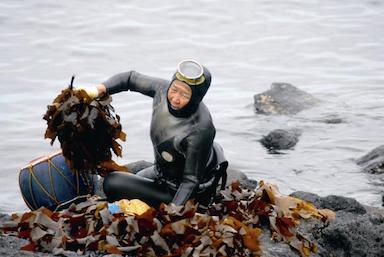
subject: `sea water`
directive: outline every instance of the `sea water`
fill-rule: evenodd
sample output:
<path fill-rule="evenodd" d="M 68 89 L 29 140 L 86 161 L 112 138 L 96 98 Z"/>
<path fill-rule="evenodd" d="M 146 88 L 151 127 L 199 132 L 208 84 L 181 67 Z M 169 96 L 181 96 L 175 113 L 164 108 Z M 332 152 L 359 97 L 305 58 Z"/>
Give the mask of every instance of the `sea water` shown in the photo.
<path fill-rule="evenodd" d="M 18 171 L 31 160 L 59 149 L 57 141 L 52 147 L 43 137 L 47 125 L 42 118 L 49 103 L 69 84 L 72 74 L 76 74 L 75 85 L 95 85 L 122 71 L 135 70 L 144 74 L 170 79 L 179 60 L 190 58 L 197 60 L 209 68 L 213 76 L 212 86 L 204 100 L 211 112 L 217 132 L 215 140 L 223 146 L 231 167 L 244 171 L 250 178 L 276 183 L 284 194 L 303 189 L 321 195 L 336 194 L 355 198 L 365 204 L 380 206 L 384 184 L 382 176 L 363 174 L 353 160 L 383 143 L 384 113 L 384 2 L 376 0 L 333 1 L 329 0 L 254 0 L 224 1 L 220 0 L 160 1 L 72 1 L 1 0 L 0 5 L 0 165 L 0 211 L 6 212 L 27 210 L 18 187 Z M 120 116 L 123 127 L 129 138 L 123 144 L 123 158 L 115 158 L 120 163 L 142 160 L 153 161 L 153 153 L 149 135 L 151 99 L 137 93 L 125 92 L 113 96 L 113 105 Z M 253 95 L 268 90 L 272 82 L 288 82 L 322 100 L 321 105 L 290 116 L 271 116 L 255 115 L 253 108 Z M 295 148 L 276 155 L 269 154 L 258 140 L 273 129 L 298 129 L 303 133 Z M 335 117 L 341 123 L 331 124 L 323 121 Z"/>

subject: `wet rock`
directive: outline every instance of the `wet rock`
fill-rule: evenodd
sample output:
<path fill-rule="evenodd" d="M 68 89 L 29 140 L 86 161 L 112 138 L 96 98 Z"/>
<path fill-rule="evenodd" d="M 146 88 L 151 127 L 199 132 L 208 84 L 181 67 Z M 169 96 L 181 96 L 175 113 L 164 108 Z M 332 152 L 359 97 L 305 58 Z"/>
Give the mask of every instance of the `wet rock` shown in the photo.
<path fill-rule="evenodd" d="M 352 213 L 341 211 L 337 211 L 337 218 L 333 221 L 318 234 L 318 243 L 326 250 L 322 256 L 349 256 L 353 257 L 370 256 L 383 256 L 384 250 L 384 223 L 376 224 L 371 221 L 371 214 L 360 215 L 356 215 Z"/>
<path fill-rule="evenodd" d="M 323 207 L 321 208 L 327 208 L 336 211 L 342 210 L 346 212 L 349 212 L 357 214 L 364 214 L 367 212 L 366 211 L 362 204 L 361 204 L 356 200 L 352 198 L 350 198 L 339 196 L 333 195 L 329 195 L 329 196 L 322 198 L 322 203 Z"/>
<path fill-rule="evenodd" d="M 283 150 L 290 149 L 296 145 L 299 140 L 299 136 L 302 134 L 297 130 L 290 130 L 276 129 L 271 132 L 267 135 L 262 137 L 260 141 L 261 144 L 269 150 Z"/>
<path fill-rule="evenodd" d="M 319 101 L 310 94 L 303 91 L 288 83 L 278 83 L 276 82 L 271 85 L 271 89 L 259 94 L 254 95 L 254 104 L 255 112 L 259 114 L 271 115 L 276 114 L 295 114 L 303 110 L 313 107 Z"/>
<path fill-rule="evenodd" d="M 330 195 L 325 197 L 321 197 L 315 194 L 310 193 L 301 191 L 296 191 L 290 195 L 304 200 L 312 203 L 318 208 L 323 208 L 330 209 L 334 211 L 340 211 L 349 212 L 357 214 L 365 214 L 366 210 L 364 206 L 355 199 L 341 196 L 334 195 Z"/>
<path fill-rule="evenodd" d="M 358 165 L 362 167 L 362 171 L 367 173 L 376 174 L 384 174 L 384 145 L 381 145 L 363 156 L 357 159 L 356 162 Z"/>
<path fill-rule="evenodd" d="M 297 191 L 292 193 L 291 192 L 290 196 L 296 197 L 306 201 L 310 202 L 316 206 L 318 208 L 323 208 L 322 205 L 323 207 L 322 201 L 322 197 L 316 194 L 303 191 Z"/>
<path fill-rule="evenodd" d="M 226 184 L 227 186 L 231 184 L 234 181 L 239 180 L 239 181 L 243 187 L 253 190 L 254 189 L 257 187 L 257 181 L 252 179 L 248 178 L 246 174 L 239 170 L 231 167 L 230 165 L 227 170 L 227 180 Z"/>
<path fill-rule="evenodd" d="M 272 235 L 269 228 L 265 227 L 263 227 L 263 232 L 260 239 L 263 255 L 261 256 L 266 257 L 275 257 L 279 256 L 290 257 L 300 257 L 300 254 L 292 249 L 289 245 L 283 242 L 275 242 L 270 239 Z M 310 257 L 317 257 L 318 255 L 311 254 Z"/>
<path fill-rule="evenodd" d="M 316 241 L 318 246 L 318 253 L 309 255 L 312 257 L 378 257 L 383 256 L 384 242 L 384 209 L 364 206 L 353 199 L 339 196 L 331 196 L 321 197 L 315 194 L 306 192 L 299 191 L 292 194 L 292 196 L 298 197 L 314 203 L 319 208 L 326 208 L 333 209 L 336 213 L 336 219 L 328 223 L 324 223 L 316 219 L 302 220 L 298 229 L 302 235 L 312 241 Z M 271 232 L 269 228 L 264 226 L 262 235 L 260 239 L 264 257 L 279 257 L 283 256 L 292 257 L 299 257 L 300 253 L 290 247 L 285 242 L 276 242 L 271 239 Z M 31 253 L 18 250 L 21 246 L 26 245 L 26 241 L 15 237 L 4 235 L 0 235 L 0 256 L 52 256 L 51 254 L 41 253 Z M 239 178 L 243 181 L 247 180 L 245 174 L 238 170 L 230 168 L 230 173 L 233 178 Z M 66 252 L 61 256 L 101 256 L 93 252 L 89 252 L 84 255 L 78 255 L 73 252 Z M 10 217 L 7 215 L 0 215 L 0 221 Z"/>
<path fill-rule="evenodd" d="M 301 228 L 305 231 L 310 232 L 312 237 L 316 240 L 319 246 L 319 256 L 326 257 L 342 256 L 357 257 L 365 256 L 368 257 L 374 257 L 383 256 L 384 250 L 384 209 L 369 207 L 365 207 L 354 199 L 333 195 L 325 197 L 321 197 L 307 192 L 296 192 L 291 195 L 314 203 L 317 208 L 327 208 L 336 211 L 336 219 L 325 225 L 312 221 L 307 223 Z"/>
<path fill-rule="evenodd" d="M 336 124 L 345 123 L 345 120 L 344 119 L 340 117 L 335 114 L 331 114 L 331 115 L 326 116 L 318 120 L 318 122 L 320 122 L 328 124 Z"/>

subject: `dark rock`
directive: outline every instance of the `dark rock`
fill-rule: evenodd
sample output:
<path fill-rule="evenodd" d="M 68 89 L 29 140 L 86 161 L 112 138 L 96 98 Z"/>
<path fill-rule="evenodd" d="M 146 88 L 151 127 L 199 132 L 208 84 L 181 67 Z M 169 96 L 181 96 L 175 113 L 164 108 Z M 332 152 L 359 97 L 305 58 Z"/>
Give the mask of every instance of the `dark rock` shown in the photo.
<path fill-rule="evenodd" d="M 318 122 L 320 122 L 328 124 L 336 124 L 345 123 L 345 120 L 344 119 L 340 117 L 335 114 L 330 114 L 332 115 L 329 115 L 318 120 Z"/>
<path fill-rule="evenodd" d="M 322 197 L 316 194 L 303 191 L 298 191 L 291 193 L 290 196 L 296 197 L 311 203 L 317 207 L 318 208 L 323 208 L 322 201 Z"/>
<path fill-rule="evenodd" d="M 252 179 L 249 179 L 246 174 L 239 170 L 233 168 L 229 166 L 227 170 L 227 180 L 226 184 L 227 186 L 231 184 L 234 181 L 239 180 L 239 181 L 243 187 L 253 190 L 254 189 L 257 187 L 257 181 Z"/>
<path fill-rule="evenodd" d="M 363 172 L 374 174 L 384 174 L 384 145 L 381 145 L 363 156 L 357 159 L 356 162 L 358 165 L 362 167 Z"/>
<path fill-rule="evenodd" d="M 364 214 L 367 212 L 366 211 L 362 204 L 361 204 L 356 200 L 352 198 L 350 198 L 339 196 L 334 195 L 330 195 L 323 198 L 322 197 L 323 207 L 320 208 L 327 208 L 336 211 L 342 210 L 346 212 L 349 212 L 357 214 Z"/>
<path fill-rule="evenodd" d="M 276 83 L 276 82 L 271 85 L 271 89 L 262 93 L 254 95 L 254 102 L 255 112 L 259 114 L 264 114 L 268 115 L 277 114 L 295 114 L 301 111 L 309 108 L 314 106 L 319 101 L 309 94 L 297 88 L 290 84 L 286 83 Z"/>
<path fill-rule="evenodd" d="M 384 223 L 376 224 L 371 220 L 371 214 L 357 215 L 349 212 L 340 211 L 336 212 L 337 218 L 326 227 L 324 227 L 318 235 L 317 242 L 324 248 L 324 253 L 319 255 L 327 257 L 338 256 L 360 257 L 364 256 L 369 257 L 375 257 L 384 256 Z"/>
<path fill-rule="evenodd" d="M 284 242 L 275 242 L 271 240 L 271 236 L 272 236 L 270 229 L 268 227 L 264 227 L 262 228 L 263 232 L 260 239 L 260 244 L 262 248 L 262 256 L 265 257 L 295 257 L 299 257 L 300 255 L 297 251 L 293 250 L 289 245 Z M 309 257 L 317 257 L 318 255 L 311 254 L 311 256 Z"/>
<path fill-rule="evenodd" d="M 318 252 L 309 256 L 312 257 L 383 257 L 384 249 L 384 208 L 365 207 L 365 211 L 361 211 L 364 206 L 353 199 L 339 196 L 331 196 L 321 197 L 315 194 L 300 191 L 292 194 L 291 195 L 314 203 L 318 208 L 329 208 L 334 210 L 336 214 L 336 219 L 326 223 L 324 223 L 316 219 L 303 220 L 299 226 L 298 231 L 307 238 L 312 241 L 316 241 L 318 246 Z M 262 226 L 263 232 L 260 239 L 264 257 L 299 257 L 301 254 L 283 242 L 275 242 L 271 240 L 271 232 L 268 227 Z M 51 254 L 26 252 L 18 250 L 22 246 L 26 244 L 26 241 L 18 238 L 5 235 L 0 235 L 0 256 L 52 256 Z M 238 170 L 230 168 L 229 173 L 231 178 L 240 180 L 246 183 L 247 179 L 245 174 Z M 73 252 L 65 252 L 61 256 L 80 256 Z M 10 217 L 7 215 L 0 215 L 0 221 Z M 81 256 L 99 256 L 92 252 Z"/>
<path fill-rule="evenodd" d="M 291 194 L 291 195 L 313 203 L 318 208 L 327 208 L 335 211 L 336 215 L 336 219 L 325 225 L 315 220 L 303 223 L 302 231 L 307 232 L 311 232 L 311 236 L 318 242 L 319 248 L 318 254 L 323 257 L 333 257 L 338 256 L 359 257 L 363 256 L 370 257 L 375 257 L 384 256 L 384 210 L 379 208 L 371 207 L 365 207 L 354 199 L 345 197 L 332 195 L 323 197 L 310 193 L 299 191 Z"/>
<path fill-rule="evenodd" d="M 299 137 L 301 133 L 297 130 L 290 130 L 276 129 L 271 132 L 267 135 L 262 137 L 261 141 L 260 139 L 261 144 L 269 150 L 283 150 L 290 149 L 296 145 L 299 140 Z"/>
<path fill-rule="evenodd" d="M 315 194 L 305 192 L 301 191 L 296 191 L 290 195 L 304 200 L 313 203 L 317 208 L 324 209 L 322 208 L 330 209 L 334 211 L 341 211 L 353 213 L 358 214 L 366 214 L 366 208 L 356 200 L 352 198 L 334 195 L 330 195 L 325 197 L 321 197 Z"/>

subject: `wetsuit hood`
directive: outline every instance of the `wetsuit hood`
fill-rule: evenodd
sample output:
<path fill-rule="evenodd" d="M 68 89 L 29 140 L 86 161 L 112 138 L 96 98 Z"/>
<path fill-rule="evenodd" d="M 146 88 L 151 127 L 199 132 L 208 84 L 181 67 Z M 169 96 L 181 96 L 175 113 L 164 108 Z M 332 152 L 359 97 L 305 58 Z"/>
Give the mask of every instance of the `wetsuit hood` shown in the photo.
<path fill-rule="evenodd" d="M 207 92 L 210 86 L 211 82 L 211 75 L 209 71 L 206 67 L 202 66 L 203 70 L 204 81 L 201 84 L 195 85 L 192 83 L 188 83 L 188 81 L 181 81 L 185 83 L 191 88 L 192 94 L 191 98 L 187 105 L 182 108 L 178 110 L 176 110 L 172 108 L 168 98 L 167 96 L 167 102 L 169 111 L 173 116 L 178 117 L 188 117 L 192 115 L 198 108 L 200 103 Z M 173 81 L 178 80 L 178 72 L 176 71 L 172 78 L 170 85 L 168 87 L 167 94 L 168 96 L 168 91 Z"/>

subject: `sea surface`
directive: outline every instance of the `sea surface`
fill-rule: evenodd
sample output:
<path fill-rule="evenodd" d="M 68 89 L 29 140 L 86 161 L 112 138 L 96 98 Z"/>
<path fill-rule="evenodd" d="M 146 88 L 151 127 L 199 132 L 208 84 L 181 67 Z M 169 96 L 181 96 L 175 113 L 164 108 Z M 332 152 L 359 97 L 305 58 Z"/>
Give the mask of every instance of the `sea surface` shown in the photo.
<path fill-rule="evenodd" d="M 190 58 L 197 60 L 209 68 L 213 76 L 212 86 L 204 100 L 211 112 L 217 132 L 216 141 L 221 144 L 232 167 L 242 170 L 251 178 L 276 183 L 284 194 L 300 189 L 323 195 L 336 194 L 354 198 L 367 205 L 380 206 L 384 187 L 384 177 L 362 173 L 354 160 L 384 143 L 384 1 L 378 0 L 250 0 L 130 1 L 110 1 L 1 0 L 0 8 L 0 212 L 22 211 L 27 209 L 20 194 L 18 183 L 18 171 L 31 160 L 58 150 L 60 146 L 56 142 L 52 147 L 44 137 L 46 123 L 42 118 L 49 103 L 69 84 L 72 74 L 76 75 L 75 86 L 97 85 L 118 72 L 132 70 L 166 79 L 171 77 L 179 60 Z M 122 119 L 123 129 L 129 136 L 123 146 L 123 158 L 115 158 L 120 164 L 139 160 L 154 161 L 149 134 L 151 99 L 137 93 L 126 92 L 113 96 L 113 105 Z M 273 82 L 288 82 L 322 100 L 321 105 L 290 116 L 270 116 L 256 115 L 253 108 L 253 95 L 268 90 Z M 298 128 L 303 132 L 295 148 L 276 155 L 269 154 L 258 140 L 272 130 Z M 323 122 L 330 118 L 340 119 L 342 123 L 332 124 Z"/>

